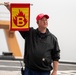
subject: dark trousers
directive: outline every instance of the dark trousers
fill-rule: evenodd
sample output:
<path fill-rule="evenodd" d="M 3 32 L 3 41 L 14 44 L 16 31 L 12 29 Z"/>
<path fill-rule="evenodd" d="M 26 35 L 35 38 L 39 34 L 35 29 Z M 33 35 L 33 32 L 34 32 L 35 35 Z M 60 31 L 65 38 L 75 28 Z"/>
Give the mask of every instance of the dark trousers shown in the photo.
<path fill-rule="evenodd" d="M 50 75 L 50 71 L 37 71 L 31 70 L 27 68 L 25 68 L 24 75 Z"/>

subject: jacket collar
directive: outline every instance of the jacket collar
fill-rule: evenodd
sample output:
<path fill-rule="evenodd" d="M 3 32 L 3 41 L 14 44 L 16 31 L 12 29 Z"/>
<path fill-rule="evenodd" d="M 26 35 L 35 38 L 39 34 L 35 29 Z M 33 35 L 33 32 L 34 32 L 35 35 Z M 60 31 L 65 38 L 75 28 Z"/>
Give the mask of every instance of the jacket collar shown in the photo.
<path fill-rule="evenodd" d="M 36 30 L 39 37 L 44 38 L 48 36 L 50 32 L 49 31 L 47 28 L 45 33 L 41 33 L 38 29 L 38 27 Z"/>

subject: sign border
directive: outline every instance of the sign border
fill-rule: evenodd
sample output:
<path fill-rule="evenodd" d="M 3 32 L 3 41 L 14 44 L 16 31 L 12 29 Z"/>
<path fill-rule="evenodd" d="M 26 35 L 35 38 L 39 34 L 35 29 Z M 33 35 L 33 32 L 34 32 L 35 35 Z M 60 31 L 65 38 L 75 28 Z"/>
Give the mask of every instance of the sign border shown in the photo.
<path fill-rule="evenodd" d="M 15 30 L 22 31 L 29 31 L 30 23 L 30 3 L 11 3 L 10 6 L 10 28 L 9 26 L 10 30 L 15 31 Z M 28 28 L 21 28 L 23 29 L 19 28 L 21 29 L 17 28 L 12 28 L 12 7 L 15 8 L 23 8 L 28 7 L 29 9 L 29 13 L 27 14 L 29 14 L 28 19 L 29 23 L 28 21 Z"/>

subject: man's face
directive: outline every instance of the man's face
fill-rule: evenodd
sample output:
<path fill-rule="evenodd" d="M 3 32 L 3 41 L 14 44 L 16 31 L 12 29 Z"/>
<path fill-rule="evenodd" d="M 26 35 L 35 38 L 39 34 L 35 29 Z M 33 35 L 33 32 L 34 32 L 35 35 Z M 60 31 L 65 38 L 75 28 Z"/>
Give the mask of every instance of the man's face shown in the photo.
<path fill-rule="evenodd" d="M 38 21 L 38 26 L 41 28 L 47 28 L 48 24 L 48 19 L 45 17 L 44 17 Z"/>

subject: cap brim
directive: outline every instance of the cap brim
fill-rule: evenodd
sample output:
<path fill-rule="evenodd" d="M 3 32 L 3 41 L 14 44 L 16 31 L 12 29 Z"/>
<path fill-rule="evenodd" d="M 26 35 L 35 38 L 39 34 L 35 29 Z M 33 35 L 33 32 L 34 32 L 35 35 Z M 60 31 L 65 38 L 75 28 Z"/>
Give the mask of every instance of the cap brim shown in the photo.
<path fill-rule="evenodd" d="M 49 16 L 47 15 L 45 15 L 41 18 L 46 17 L 48 20 L 49 18 Z"/>

